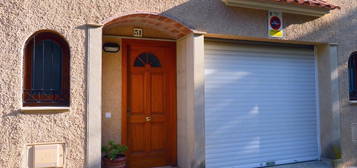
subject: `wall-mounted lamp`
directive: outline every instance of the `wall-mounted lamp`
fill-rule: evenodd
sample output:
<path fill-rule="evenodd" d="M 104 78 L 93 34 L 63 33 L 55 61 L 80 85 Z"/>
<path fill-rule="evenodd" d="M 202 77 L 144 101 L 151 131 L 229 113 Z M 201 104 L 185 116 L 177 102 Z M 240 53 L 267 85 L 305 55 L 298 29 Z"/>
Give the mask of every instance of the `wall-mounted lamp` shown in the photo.
<path fill-rule="evenodd" d="M 115 53 L 119 51 L 120 50 L 120 46 L 116 43 L 104 43 L 103 48 L 104 51 L 106 52 Z"/>

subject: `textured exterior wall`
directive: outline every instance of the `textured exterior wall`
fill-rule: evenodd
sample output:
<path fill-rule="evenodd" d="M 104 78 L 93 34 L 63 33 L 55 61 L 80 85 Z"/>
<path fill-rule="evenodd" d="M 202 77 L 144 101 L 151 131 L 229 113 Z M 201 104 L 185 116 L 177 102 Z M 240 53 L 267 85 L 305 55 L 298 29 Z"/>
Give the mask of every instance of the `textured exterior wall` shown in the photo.
<path fill-rule="evenodd" d="M 86 55 L 85 46 L 86 38 L 84 23 L 89 22 L 103 22 L 117 16 L 138 12 L 154 12 L 175 18 L 192 28 L 216 34 L 236 35 L 244 37 L 267 38 L 266 18 L 268 14 L 264 11 L 227 7 L 219 0 L 110 0 L 94 0 L 88 1 L 80 0 L 42 1 L 26 0 L 12 0 L 8 1 L 0 1 L 0 120 L 0 134 L 4 138 L 0 138 L 0 166 L 5 168 L 22 167 L 25 147 L 26 144 L 49 142 L 65 142 L 66 167 L 85 167 L 86 117 Z M 22 51 L 24 43 L 30 35 L 41 29 L 49 29 L 57 31 L 64 36 L 70 45 L 71 55 L 71 111 L 62 113 L 26 114 L 20 113 L 22 86 L 22 62 L 23 58 Z M 357 165 L 357 143 L 353 143 L 351 139 L 351 123 L 357 122 L 357 105 L 349 105 L 348 98 L 347 62 L 350 53 L 357 50 L 357 20 L 357 0 L 329 0 L 329 2 L 341 6 L 342 10 L 335 10 L 330 14 L 320 18 L 284 14 L 286 40 L 317 42 L 327 42 L 338 43 L 339 66 L 341 107 L 341 126 L 343 158 L 346 163 Z"/>
<path fill-rule="evenodd" d="M 122 86 L 121 79 L 122 73 L 121 50 L 117 53 L 111 53 L 103 52 L 103 58 L 102 84 L 103 82 L 102 89 L 102 144 L 107 144 L 111 140 L 116 141 L 114 142 L 121 143 L 121 101 L 122 93 L 121 95 Z M 121 40 L 117 38 L 103 37 L 103 44 L 107 42 L 113 42 L 121 45 Z M 111 113 L 111 118 L 105 118 L 105 113 L 107 112 Z"/>

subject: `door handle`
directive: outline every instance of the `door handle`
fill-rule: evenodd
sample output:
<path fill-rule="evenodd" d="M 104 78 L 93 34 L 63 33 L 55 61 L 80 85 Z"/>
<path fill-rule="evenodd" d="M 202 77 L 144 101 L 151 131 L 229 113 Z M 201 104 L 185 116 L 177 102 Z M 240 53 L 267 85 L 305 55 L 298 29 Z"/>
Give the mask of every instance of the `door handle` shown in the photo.
<path fill-rule="evenodd" d="M 152 118 L 150 117 L 145 117 L 146 122 L 150 122 Z"/>

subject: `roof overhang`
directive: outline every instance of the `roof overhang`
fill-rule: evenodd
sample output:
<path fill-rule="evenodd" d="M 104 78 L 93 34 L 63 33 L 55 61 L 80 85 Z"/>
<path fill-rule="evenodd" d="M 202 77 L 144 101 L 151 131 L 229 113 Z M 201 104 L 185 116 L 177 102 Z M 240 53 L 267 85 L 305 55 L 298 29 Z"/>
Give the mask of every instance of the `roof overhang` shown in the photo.
<path fill-rule="evenodd" d="M 279 11 L 287 13 L 291 13 L 295 14 L 311 16 L 320 17 L 330 12 L 330 8 L 322 8 L 305 6 L 301 5 L 287 4 L 277 2 L 273 2 L 250 0 L 221 0 L 228 6 L 257 9 Z"/>

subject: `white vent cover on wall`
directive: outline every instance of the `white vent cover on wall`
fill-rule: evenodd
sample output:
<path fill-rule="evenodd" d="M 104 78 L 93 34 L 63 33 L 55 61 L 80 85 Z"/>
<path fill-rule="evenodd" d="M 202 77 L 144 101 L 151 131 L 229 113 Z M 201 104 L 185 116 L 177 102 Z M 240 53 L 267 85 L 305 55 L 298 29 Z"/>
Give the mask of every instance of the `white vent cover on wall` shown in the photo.
<path fill-rule="evenodd" d="M 33 168 L 40 168 L 59 167 L 63 167 L 63 144 L 47 144 L 45 145 L 34 145 L 32 148 L 32 158 Z"/>
<path fill-rule="evenodd" d="M 351 127 L 352 133 L 352 141 L 357 142 L 357 123 L 352 123 Z"/>

